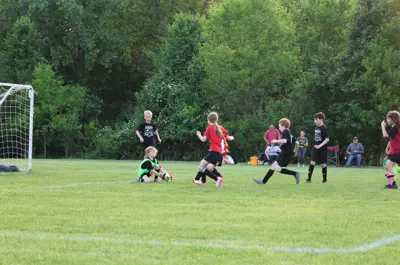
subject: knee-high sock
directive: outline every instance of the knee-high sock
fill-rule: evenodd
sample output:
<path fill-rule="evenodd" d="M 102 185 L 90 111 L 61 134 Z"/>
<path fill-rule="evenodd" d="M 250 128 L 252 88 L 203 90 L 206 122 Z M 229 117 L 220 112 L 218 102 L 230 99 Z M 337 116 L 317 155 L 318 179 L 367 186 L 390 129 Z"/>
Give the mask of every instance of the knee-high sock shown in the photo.
<path fill-rule="evenodd" d="M 203 175 L 205 178 L 205 176 L 202 171 L 198 171 L 196 176 L 195 179 L 196 180 L 200 180 L 201 177 L 202 179 Z"/>
<path fill-rule="evenodd" d="M 218 177 L 211 172 L 206 168 L 203 168 L 202 171 L 203 173 L 211 178 L 216 181 L 218 180 Z"/>
<path fill-rule="evenodd" d="M 270 169 L 265 176 L 263 180 L 263 183 L 266 183 L 274 173 L 274 171 Z"/>
<path fill-rule="evenodd" d="M 327 178 L 327 167 L 323 167 L 322 170 L 323 179 L 326 180 Z"/>
<path fill-rule="evenodd" d="M 312 177 L 313 172 L 314 168 L 314 167 L 315 166 L 310 164 L 308 172 L 308 179 L 311 179 Z"/>
<path fill-rule="evenodd" d="M 295 176 L 296 175 L 296 171 L 294 171 L 284 168 L 282 168 L 280 172 L 280 173 L 284 174 L 291 175 Z"/>
<path fill-rule="evenodd" d="M 213 174 L 219 177 L 223 177 L 222 176 L 220 173 L 220 171 L 219 173 L 215 167 L 212 172 Z"/>

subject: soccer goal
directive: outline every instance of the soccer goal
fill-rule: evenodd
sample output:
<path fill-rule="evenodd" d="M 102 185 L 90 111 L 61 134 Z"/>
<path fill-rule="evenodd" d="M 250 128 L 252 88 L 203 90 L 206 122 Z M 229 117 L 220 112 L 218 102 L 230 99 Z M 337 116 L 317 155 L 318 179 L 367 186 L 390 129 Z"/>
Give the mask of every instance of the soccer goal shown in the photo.
<path fill-rule="evenodd" d="M 33 86 L 5 83 L 0 83 L 0 172 L 9 171 L 18 171 L 24 173 L 28 173 L 32 167 L 33 114 L 34 94 Z"/>

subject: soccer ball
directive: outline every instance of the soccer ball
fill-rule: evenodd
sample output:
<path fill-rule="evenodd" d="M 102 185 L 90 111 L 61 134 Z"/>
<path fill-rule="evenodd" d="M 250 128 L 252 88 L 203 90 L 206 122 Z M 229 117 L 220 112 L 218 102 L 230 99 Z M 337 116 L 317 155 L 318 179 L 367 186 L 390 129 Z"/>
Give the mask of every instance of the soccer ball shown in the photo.
<path fill-rule="evenodd" d="M 164 181 L 168 183 L 172 181 L 172 173 L 170 172 L 166 172 L 168 173 L 165 173 L 164 177 Z"/>

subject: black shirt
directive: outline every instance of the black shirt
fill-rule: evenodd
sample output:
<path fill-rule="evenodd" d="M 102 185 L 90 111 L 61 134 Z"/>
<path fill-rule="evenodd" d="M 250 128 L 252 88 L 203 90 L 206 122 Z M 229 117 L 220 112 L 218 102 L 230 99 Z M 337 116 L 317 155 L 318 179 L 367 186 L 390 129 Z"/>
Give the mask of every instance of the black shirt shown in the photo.
<path fill-rule="evenodd" d="M 315 145 L 319 145 L 320 144 L 327 138 L 328 138 L 328 130 L 326 126 L 324 125 L 320 125 L 322 126 L 315 126 L 314 132 L 315 130 L 315 136 L 314 141 L 315 139 Z M 324 147 L 326 146 L 325 144 Z"/>
<path fill-rule="evenodd" d="M 286 143 L 282 144 L 281 145 L 282 154 L 286 156 L 292 155 L 292 137 L 291 133 L 289 129 L 285 129 L 281 134 L 281 139 L 286 139 L 287 141 Z"/>
<path fill-rule="evenodd" d="M 146 161 L 143 163 L 142 163 L 141 167 L 142 169 L 146 169 L 150 171 L 151 170 L 153 169 L 152 162 L 148 160 Z M 158 164 L 158 161 L 155 159 L 151 161 L 155 162 L 154 163 Z"/>
<path fill-rule="evenodd" d="M 147 123 L 143 122 L 145 123 L 140 124 L 137 129 L 140 133 L 142 136 L 144 140 L 144 144 L 148 146 L 154 146 L 154 134 L 157 129 L 156 125 L 152 123 Z"/>

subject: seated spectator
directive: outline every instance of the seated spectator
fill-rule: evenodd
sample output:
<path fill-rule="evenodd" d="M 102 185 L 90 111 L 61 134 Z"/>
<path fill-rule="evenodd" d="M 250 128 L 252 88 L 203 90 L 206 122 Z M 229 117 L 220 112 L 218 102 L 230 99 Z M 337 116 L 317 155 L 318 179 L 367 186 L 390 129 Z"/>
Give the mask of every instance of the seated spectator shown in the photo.
<path fill-rule="evenodd" d="M 267 161 L 270 166 L 276 160 L 278 156 L 281 151 L 280 147 L 273 143 L 271 143 L 270 146 L 267 147 L 265 151 L 265 154 L 266 160 L 264 160 L 264 164 Z"/>
<path fill-rule="evenodd" d="M 354 159 L 356 158 L 357 160 L 357 167 L 360 167 L 362 156 L 362 155 L 364 152 L 364 148 L 362 144 L 358 142 L 358 138 L 354 136 L 353 141 L 348 147 L 346 153 L 348 157 L 347 160 L 346 167 L 350 167 L 353 160 Z"/>

